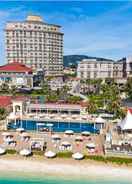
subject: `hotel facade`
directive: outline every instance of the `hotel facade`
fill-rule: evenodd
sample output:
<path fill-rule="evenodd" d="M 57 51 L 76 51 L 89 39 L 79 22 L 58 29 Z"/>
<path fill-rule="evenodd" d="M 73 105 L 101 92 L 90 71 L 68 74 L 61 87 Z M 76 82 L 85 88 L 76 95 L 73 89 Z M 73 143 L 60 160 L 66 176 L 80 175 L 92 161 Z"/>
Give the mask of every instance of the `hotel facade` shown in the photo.
<path fill-rule="evenodd" d="M 105 62 L 105 60 L 101 61 L 94 59 L 86 59 L 82 60 L 78 65 L 77 72 L 77 77 L 78 77 L 82 79 L 97 79 L 102 78 L 100 79 L 111 78 L 122 78 L 123 76 L 123 63 L 119 62 L 114 62 L 110 60 L 111 61 L 106 60 Z"/>
<path fill-rule="evenodd" d="M 6 59 L 8 63 L 15 62 L 19 62 L 28 66 L 35 70 L 39 69 L 43 69 L 45 72 L 45 76 L 61 76 L 63 73 L 63 34 L 60 30 L 60 26 L 52 24 L 45 23 L 39 16 L 28 16 L 26 20 L 27 21 L 19 22 L 9 22 L 6 24 L 5 31 Z"/>

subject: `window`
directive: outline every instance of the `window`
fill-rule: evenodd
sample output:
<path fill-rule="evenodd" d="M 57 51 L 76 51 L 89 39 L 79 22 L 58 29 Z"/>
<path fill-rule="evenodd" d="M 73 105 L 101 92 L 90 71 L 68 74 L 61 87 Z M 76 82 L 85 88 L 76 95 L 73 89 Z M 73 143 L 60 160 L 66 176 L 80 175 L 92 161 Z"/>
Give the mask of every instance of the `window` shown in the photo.
<path fill-rule="evenodd" d="M 7 44 L 9 44 L 9 42 L 11 41 L 7 40 Z"/>
<path fill-rule="evenodd" d="M 95 62 L 94 67 L 97 68 L 97 63 L 96 64 Z"/>
<path fill-rule="evenodd" d="M 83 78 L 83 72 L 80 72 L 80 77 Z"/>
<path fill-rule="evenodd" d="M 108 77 L 111 77 L 111 73 L 112 72 L 108 71 Z"/>
<path fill-rule="evenodd" d="M 97 72 L 94 72 L 94 78 L 98 77 L 97 76 Z"/>
<path fill-rule="evenodd" d="M 90 72 L 87 72 L 87 78 L 90 78 Z"/>

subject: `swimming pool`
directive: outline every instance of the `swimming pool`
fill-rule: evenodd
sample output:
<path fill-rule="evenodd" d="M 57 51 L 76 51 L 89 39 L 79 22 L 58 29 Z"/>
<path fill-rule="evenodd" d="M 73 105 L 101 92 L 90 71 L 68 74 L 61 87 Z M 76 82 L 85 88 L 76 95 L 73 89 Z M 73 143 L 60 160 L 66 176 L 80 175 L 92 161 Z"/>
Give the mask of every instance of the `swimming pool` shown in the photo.
<path fill-rule="evenodd" d="M 8 128 L 11 129 L 16 129 L 20 127 L 26 129 L 24 130 L 29 130 L 33 131 L 38 130 L 41 128 L 45 128 L 48 127 L 49 124 L 52 124 L 52 127 L 51 127 L 54 132 L 63 132 L 70 129 L 71 130 L 72 130 L 77 133 L 79 133 L 83 131 L 88 131 L 92 133 L 97 133 L 99 132 L 99 128 L 98 127 L 94 127 L 94 124 L 89 123 L 85 123 L 71 122 L 73 123 L 69 122 L 55 122 L 51 121 L 53 122 L 47 121 L 49 122 L 44 121 L 30 120 L 15 120 L 17 121 L 13 121 L 8 124 Z"/>

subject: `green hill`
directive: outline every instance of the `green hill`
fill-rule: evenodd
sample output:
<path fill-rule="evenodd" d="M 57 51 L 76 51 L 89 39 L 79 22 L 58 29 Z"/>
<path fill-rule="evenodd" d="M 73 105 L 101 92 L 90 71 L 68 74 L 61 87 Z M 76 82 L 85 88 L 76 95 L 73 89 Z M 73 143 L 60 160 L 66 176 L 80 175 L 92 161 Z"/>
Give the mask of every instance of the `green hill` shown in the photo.
<path fill-rule="evenodd" d="M 84 59 L 93 59 L 102 60 L 100 61 L 106 60 L 110 61 L 111 59 L 102 58 L 98 57 L 94 57 L 83 55 L 67 55 L 65 56 L 64 57 L 64 65 L 65 67 L 73 65 L 76 66 L 78 63 L 79 62 Z"/>

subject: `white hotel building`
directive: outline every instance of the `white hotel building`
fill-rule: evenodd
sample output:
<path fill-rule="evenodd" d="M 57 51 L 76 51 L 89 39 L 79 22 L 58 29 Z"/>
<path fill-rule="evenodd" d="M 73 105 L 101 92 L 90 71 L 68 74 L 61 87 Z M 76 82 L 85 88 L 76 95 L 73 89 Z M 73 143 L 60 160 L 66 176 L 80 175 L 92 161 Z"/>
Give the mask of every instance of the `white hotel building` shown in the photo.
<path fill-rule="evenodd" d="M 26 20 L 21 22 L 9 22 L 6 24 L 5 31 L 6 57 L 6 61 L 9 63 L 16 61 L 14 62 L 19 62 L 25 64 L 30 67 L 34 69 L 44 69 L 45 73 L 45 75 L 50 76 L 61 76 L 63 72 L 63 34 L 60 30 L 61 27 L 59 25 L 49 24 L 45 22 L 38 16 L 28 16 Z"/>
<path fill-rule="evenodd" d="M 84 59 L 78 64 L 77 71 L 77 77 L 81 79 L 96 79 L 103 78 L 101 79 L 110 78 L 119 78 L 119 79 L 123 77 L 123 63 L 121 62 L 114 62 L 110 60 L 111 61 L 105 60 L 107 61 L 103 60 L 103 61 L 95 59 Z"/>

